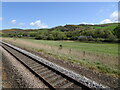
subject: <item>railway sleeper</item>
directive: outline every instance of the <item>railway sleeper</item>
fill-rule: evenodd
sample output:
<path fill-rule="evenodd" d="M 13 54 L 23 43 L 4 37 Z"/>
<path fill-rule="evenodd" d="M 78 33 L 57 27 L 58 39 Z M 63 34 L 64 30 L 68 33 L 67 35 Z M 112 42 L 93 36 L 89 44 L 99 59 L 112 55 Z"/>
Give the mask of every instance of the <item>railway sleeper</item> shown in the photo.
<path fill-rule="evenodd" d="M 37 63 L 32 65 L 27 65 L 32 69 L 36 68 L 41 67 L 41 65 Z"/>
<path fill-rule="evenodd" d="M 49 74 L 43 77 L 46 78 L 44 79 L 50 78 L 56 74 L 54 73 L 50 73 L 52 74 Z"/>
<path fill-rule="evenodd" d="M 49 82 L 54 82 L 52 81 L 56 80 L 62 76 L 56 75 L 52 77 L 47 79 Z"/>
<path fill-rule="evenodd" d="M 37 72 L 46 67 L 42 66 L 41 66 L 39 67 L 33 68 L 34 71 Z"/>
<path fill-rule="evenodd" d="M 57 79 L 53 84 L 54 87 L 58 86 L 57 85 L 62 83 L 66 81 L 66 79 L 65 78 L 61 78 L 58 82 Z"/>
<path fill-rule="evenodd" d="M 74 84 L 71 82 L 67 82 L 69 83 L 66 83 L 60 86 L 59 88 L 67 88 L 72 87 L 70 86 Z"/>
<path fill-rule="evenodd" d="M 49 71 L 46 71 L 40 74 L 43 76 L 45 76 L 51 72 L 51 70 L 47 70 Z"/>

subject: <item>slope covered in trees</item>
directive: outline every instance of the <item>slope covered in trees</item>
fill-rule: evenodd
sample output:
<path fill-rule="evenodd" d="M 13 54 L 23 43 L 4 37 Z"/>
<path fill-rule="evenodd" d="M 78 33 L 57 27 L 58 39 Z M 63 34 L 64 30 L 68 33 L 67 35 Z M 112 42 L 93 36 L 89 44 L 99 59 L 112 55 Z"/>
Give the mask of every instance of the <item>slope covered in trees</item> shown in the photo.
<path fill-rule="evenodd" d="M 58 26 L 53 28 L 47 29 L 29 29 L 25 30 L 21 29 L 12 29 L 2 30 L 2 34 L 0 34 L 4 37 L 24 37 L 37 39 L 42 40 L 72 40 L 89 41 L 100 41 L 111 42 L 115 42 L 120 38 L 119 33 L 120 26 L 116 23 L 111 23 L 109 24 L 93 25 L 87 25 L 83 24 L 77 25 L 72 25 Z"/>

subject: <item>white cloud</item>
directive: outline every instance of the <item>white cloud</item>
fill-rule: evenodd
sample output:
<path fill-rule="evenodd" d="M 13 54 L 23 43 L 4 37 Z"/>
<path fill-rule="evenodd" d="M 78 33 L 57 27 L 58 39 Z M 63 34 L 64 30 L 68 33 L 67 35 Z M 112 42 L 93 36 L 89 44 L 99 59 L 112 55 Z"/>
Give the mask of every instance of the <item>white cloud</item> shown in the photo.
<path fill-rule="evenodd" d="M 20 25 L 21 26 L 26 24 L 24 23 L 17 23 L 17 20 L 11 20 L 10 23 L 14 25 Z"/>
<path fill-rule="evenodd" d="M 33 26 L 40 28 L 48 28 L 48 26 L 44 24 L 39 20 L 38 20 L 34 22 L 31 22 L 30 25 Z"/>
<path fill-rule="evenodd" d="M 16 20 L 11 20 L 10 24 L 11 23 L 12 24 L 16 24 Z"/>
<path fill-rule="evenodd" d="M 100 22 L 102 24 L 108 23 L 112 23 L 113 22 L 109 19 L 106 19 Z"/>
<path fill-rule="evenodd" d="M 102 24 L 109 23 L 114 23 L 118 22 L 118 16 L 120 20 L 120 17 L 118 15 L 118 11 L 114 11 L 109 17 L 109 19 L 102 20 L 100 23 Z M 120 12 L 119 13 L 120 15 Z"/>
<path fill-rule="evenodd" d="M 0 21 L 4 20 L 2 19 L 4 18 L 0 17 Z"/>
<path fill-rule="evenodd" d="M 114 21 L 118 21 L 118 11 L 113 12 L 110 16 L 111 20 Z"/>

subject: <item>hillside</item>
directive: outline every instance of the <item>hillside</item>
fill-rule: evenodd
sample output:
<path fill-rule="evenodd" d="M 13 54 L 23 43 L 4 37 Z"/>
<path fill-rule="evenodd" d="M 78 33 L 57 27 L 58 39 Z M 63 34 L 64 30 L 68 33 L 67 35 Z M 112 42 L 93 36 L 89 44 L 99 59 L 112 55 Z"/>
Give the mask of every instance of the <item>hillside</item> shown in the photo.
<path fill-rule="evenodd" d="M 83 24 L 77 25 L 71 25 L 59 26 L 51 29 L 55 30 L 66 31 L 71 31 L 82 30 L 86 30 L 90 29 L 88 30 L 93 29 L 97 30 L 102 29 L 107 29 L 111 30 L 116 29 L 114 28 L 118 26 L 118 24 L 116 23 L 110 23 L 112 24 L 108 24 L 94 25 Z"/>
<path fill-rule="evenodd" d="M 94 29 L 107 29 L 112 30 L 119 25 L 117 24 L 119 23 L 109 23 L 111 24 L 107 24 L 93 25 L 84 24 L 76 25 L 72 25 L 58 26 L 50 29 L 53 30 L 66 31 L 70 31 L 81 30 Z M 0 31 L 5 32 L 10 32 L 13 31 L 11 32 L 16 31 L 28 31 L 41 30 L 45 30 L 43 29 L 5 29 Z"/>
<path fill-rule="evenodd" d="M 118 23 L 109 23 L 111 24 L 106 24 L 94 25 L 82 24 L 76 25 L 72 25 L 58 26 L 53 28 L 47 29 L 12 29 L 2 30 L 2 36 L 15 37 L 29 37 L 37 39 L 48 40 L 72 40 L 89 41 L 114 41 L 118 40 L 118 36 L 117 32 L 116 27 L 118 27 Z"/>

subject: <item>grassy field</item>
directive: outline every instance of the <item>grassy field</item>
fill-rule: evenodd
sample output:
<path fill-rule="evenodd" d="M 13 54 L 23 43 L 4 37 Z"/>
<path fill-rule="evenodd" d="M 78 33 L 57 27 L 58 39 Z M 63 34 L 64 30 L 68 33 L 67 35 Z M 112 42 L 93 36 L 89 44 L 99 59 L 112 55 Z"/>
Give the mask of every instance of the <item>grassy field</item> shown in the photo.
<path fill-rule="evenodd" d="M 118 56 L 118 44 L 103 43 L 86 43 L 74 41 L 52 41 L 48 40 L 50 41 L 46 40 L 41 40 L 27 39 L 20 39 L 23 40 L 39 44 L 42 44 L 54 46 L 58 46 L 59 48 L 59 45 L 62 45 L 64 49 L 65 48 L 74 49 L 80 51 L 84 51 L 97 53 L 110 55 L 114 56 Z"/>
<path fill-rule="evenodd" d="M 10 38 L 3 38 L 3 40 L 17 45 L 25 48 L 29 48 L 38 52 L 42 52 L 43 53 L 60 59 L 65 60 L 82 65 L 91 69 L 93 69 L 97 71 L 111 75 L 117 76 L 118 72 L 118 44 L 102 43 L 86 43 L 74 41 L 54 41 L 42 40 L 26 39 L 18 38 L 20 39 Z M 59 45 L 61 45 L 63 46 L 61 49 Z"/>

